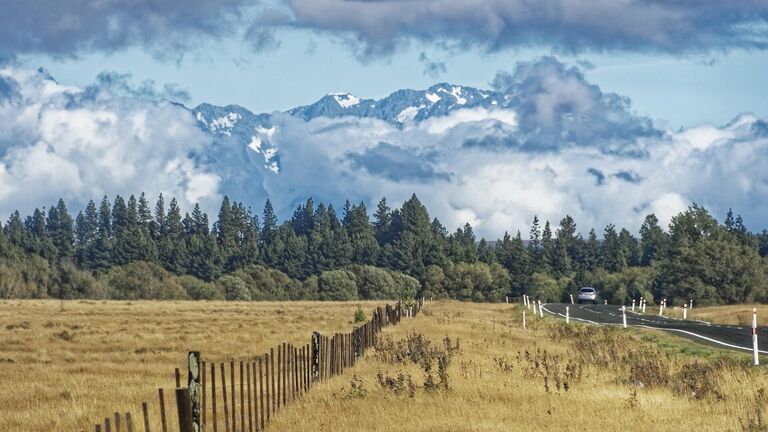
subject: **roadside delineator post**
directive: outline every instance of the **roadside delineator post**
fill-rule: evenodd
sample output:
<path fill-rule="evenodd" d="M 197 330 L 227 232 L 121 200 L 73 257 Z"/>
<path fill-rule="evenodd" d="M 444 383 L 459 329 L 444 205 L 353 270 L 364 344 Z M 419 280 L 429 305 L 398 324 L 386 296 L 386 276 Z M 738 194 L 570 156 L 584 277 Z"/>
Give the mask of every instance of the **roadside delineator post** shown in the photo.
<path fill-rule="evenodd" d="M 539 313 L 541 318 L 543 318 L 544 314 L 543 316 L 543 310 L 541 305 L 541 301 L 539 299 L 538 301 Z"/>
<path fill-rule="evenodd" d="M 525 332 L 526 329 L 526 311 L 527 310 L 523 309 L 522 314 L 522 327 Z"/>
<path fill-rule="evenodd" d="M 565 311 L 566 324 L 569 324 L 569 308 L 570 307 L 566 306 Z"/>
<path fill-rule="evenodd" d="M 574 304 L 574 299 L 573 294 L 568 295 L 570 296 L 571 305 L 572 304 Z"/>
<path fill-rule="evenodd" d="M 753 363 L 755 366 L 759 365 L 758 346 L 757 327 L 756 308 L 753 308 L 752 327 L 753 351 Z"/>
<path fill-rule="evenodd" d="M 535 318 L 537 316 L 536 303 L 534 300 L 533 305 L 533 314 Z"/>
<path fill-rule="evenodd" d="M 623 305 L 622 308 L 622 312 L 623 328 L 627 328 L 627 321 L 626 310 L 626 306 Z"/>
<path fill-rule="evenodd" d="M 508 296 L 505 296 L 505 303 L 509 303 L 509 299 Z"/>
<path fill-rule="evenodd" d="M 633 313 L 635 309 L 635 300 L 633 297 L 631 304 L 631 309 Z"/>
<path fill-rule="evenodd" d="M 693 301 L 691 298 L 689 301 L 689 309 L 692 310 L 693 306 Z"/>
<path fill-rule="evenodd" d="M 683 307 L 683 319 L 686 320 L 687 318 L 687 311 L 688 309 L 686 304 L 684 304 Z"/>
<path fill-rule="evenodd" d="M 607 305 L 608 303 L 606 298 L 604 301 L 604 305 Z"/>
<path fill-rule="evenodd" d="M 646 313 L 646 308 L 647 300 L 643 299 L 642 304 L 642 313 Z"/>

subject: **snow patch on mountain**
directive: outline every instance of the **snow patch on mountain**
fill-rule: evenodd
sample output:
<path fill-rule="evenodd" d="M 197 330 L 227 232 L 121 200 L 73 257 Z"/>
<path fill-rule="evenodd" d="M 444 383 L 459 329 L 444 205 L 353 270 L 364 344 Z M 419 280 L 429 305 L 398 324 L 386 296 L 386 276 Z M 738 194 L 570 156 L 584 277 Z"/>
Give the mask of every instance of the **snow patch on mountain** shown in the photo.
<path fill-rule="evenodd" d="M 425 96 L 430 102 L 434 104 L 441 100 L 441 97 L 436 94 L 427 92 Z"/>
<path fill-rule="evenodd" d="M 395 122 L 402 124 L 413 120 L 418 114 L 420 109 L 424 107 L 423 105 L 418 107 L 411 106 L 406 108 L 399 113 L 395 119 Z"/>
<path fill-rule="evenodd" d="M 333 97 L 339 105 L 343 108 L 348 108 L 360 104 L 360 99 L 348 93 L 332 93 L 328 95 Z"/>

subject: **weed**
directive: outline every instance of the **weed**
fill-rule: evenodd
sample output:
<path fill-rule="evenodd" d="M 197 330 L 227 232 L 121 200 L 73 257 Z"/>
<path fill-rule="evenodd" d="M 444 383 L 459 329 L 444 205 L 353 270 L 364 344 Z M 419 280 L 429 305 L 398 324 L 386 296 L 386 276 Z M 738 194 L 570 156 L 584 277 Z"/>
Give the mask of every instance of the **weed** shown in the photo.
<path fill-rule="evenodd" d="M 12 331 L 17 329 L 28 330 L 32 327 L 30 322 L 26 321 L 22 321 L 22 322 L 14 324 L 10 324 L 6 326 L 6 330 Z"/>
<path fill-rule="evenodd" d="M 357 309 L 355 312 L 354 317 L 354 321 L 355 323 L 359 323 L 366 322 L 367 318 L 365 313 L 360 305 L 358 305 Z"/>
<path fill-rule="evenodd" d="M 399 372 L 396 377 L 392 377 L 379 371 L 377 373 L 377 381 L 382 388 L 389 391 L 398 396 L 406 394 L 411 398 L 415 398 L 415 391 L 416 387 L 410 374 L 406 374 L 402 372 Z"/>
<path fill-rule="evenodd" d="M 66 330 L 63 330 L 63 331 L 55 333 L 52 335 L 56 338 L 64 341 L 69 342 L 73 341 L 75 339 L 76 335 L 75 333 L 71 333 Z"/>
<path fill-rule="evenodd" d="M 349 390 L 343 387 L 336 396 L 337 398 L 344 399 L 365 399 L 367 396 L 367 391 L 364 386 L 363 381 L 355 375 L 351 378 Z"/>

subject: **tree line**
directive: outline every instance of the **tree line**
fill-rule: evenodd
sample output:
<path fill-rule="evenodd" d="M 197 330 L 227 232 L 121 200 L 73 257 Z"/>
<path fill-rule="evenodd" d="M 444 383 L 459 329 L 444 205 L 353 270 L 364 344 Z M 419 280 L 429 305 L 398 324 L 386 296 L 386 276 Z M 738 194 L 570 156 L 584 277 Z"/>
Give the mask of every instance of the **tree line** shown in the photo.
<path fill-rule="evenodd" d="M 704 208 L 695 204 L 673 218 L 668 228 L 662 228 L 654 214 L 647 215 L 636 236 L 609 223 L 599 237 L 593 228 L 585 237 L 578 233 L 575 220 L 566 214 L 556 226 L 535 216 L 524 240 L 520 230 L 493 241 L 477 240 L 470 223 L 451 232 L 436 218 L 432 218 L 415 194 L 399 208 L 391 208 L 384 197 L 371 215 L 364 203 L 346 203 L 340 215 L 333 206 L 308 200 L 297 207 L 292 216 L 280 224 L 269 199 L 259 215 L 243 204 L 224 198 L 214 223 L 198 204 L 184 215 L 176 199 L 167 203 L 161 194 L 152 207 L 143 193 L 139 196 L 103 198 L 98 205 L 93 200 L 73 217 L 63 200 L 24 217 L 16 210 L 0 229 L 0 298 L 113 298 L 118 299 L 175 298 L 251 300 L 288 299 L 338 300 L 431 297 L 478 301 L 498 301 L 526 293 L 543 301 L 564 301 L 582 286 L 594 286 L 610 302 L 624 302 L 631 298 L 666 299 L 672 304 L 693 298 L 698 304 L 724 304 L 768 300 L 768 231 L 749 233 L 741 217 L 729 211 L 722 225 Z"/>

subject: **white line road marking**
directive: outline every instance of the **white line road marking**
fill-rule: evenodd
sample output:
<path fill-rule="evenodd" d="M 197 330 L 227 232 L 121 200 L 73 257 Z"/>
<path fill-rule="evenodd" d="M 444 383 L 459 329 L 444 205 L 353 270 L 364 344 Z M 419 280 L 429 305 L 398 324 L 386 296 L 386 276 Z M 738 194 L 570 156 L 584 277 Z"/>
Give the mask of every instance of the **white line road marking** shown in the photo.
<path fill-rule="evenodd" d="M 680 329 L 661 327 L 657 327 L 641 324 L 628 324 L 631 326 L 652 329 L 679 332 L 717 344 L 731 348 L 749 351 L 753 351 L 751 347 L 744 347 L 727 343 L 689 331 Z M 569 318 L 597 325 L 619 326 L 622 323 L 601 323 L 589 320 L 572 317 Z M 541 309 L 546 312 L 553 315 L 558 315 L 564 318 L 564 315 L 559 313 L 553 312 L 546 308 L 546 304 L 542 304 Z M 757 352 L 764 354 L 768 354 L 768 351 L 760 350 Z M 585 308 L 581 309 L 596 313 L 600 312 L 590 310 Z M 653 322 L 646 320 L 641 320 L 647 322 Z M 737 329 L 741 329 L 740 327 L 736 327 Z"/>

